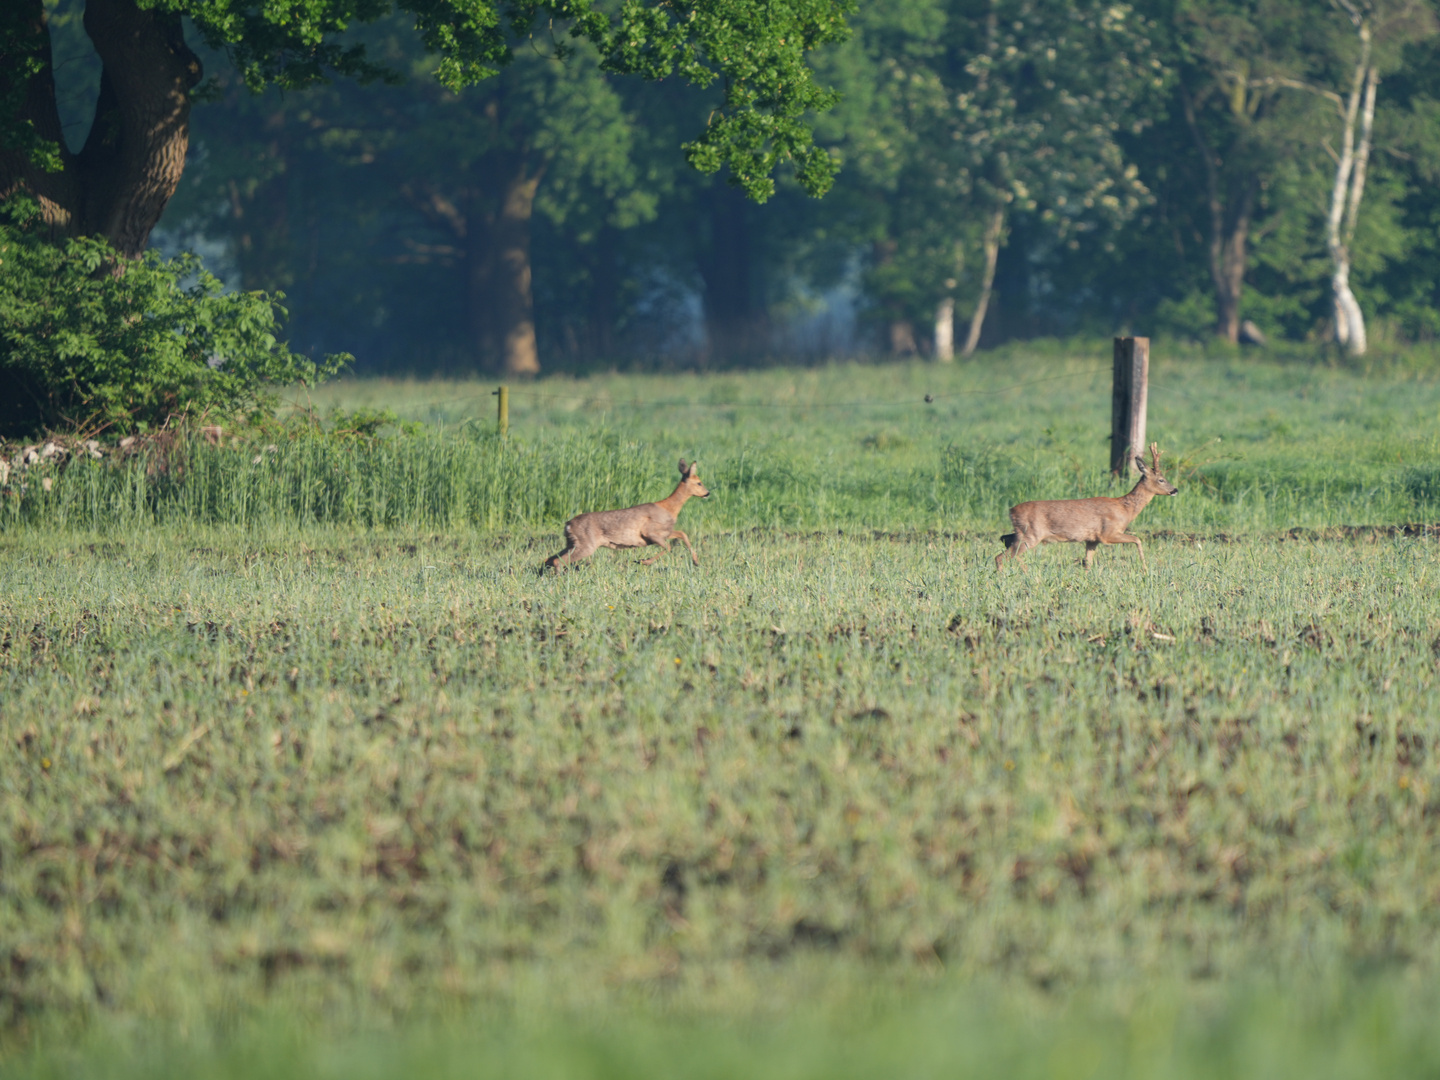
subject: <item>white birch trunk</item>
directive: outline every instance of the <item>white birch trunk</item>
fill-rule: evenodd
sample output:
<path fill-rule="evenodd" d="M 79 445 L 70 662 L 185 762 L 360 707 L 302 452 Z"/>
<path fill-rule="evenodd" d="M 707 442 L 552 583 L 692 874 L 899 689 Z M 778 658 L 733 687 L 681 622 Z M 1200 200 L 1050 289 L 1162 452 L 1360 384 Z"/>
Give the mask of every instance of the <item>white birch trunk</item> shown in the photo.
<path fill-rule="evenodd" d="M 1368 25 L 1362 23 L 1359 28 L 1361 50 L 1351 87 L 1342 115 L 1343 129 L 1326 226 L 1327 249 L 1332 260 L 1332 291 L 1336 341 L 1351 355 L 1363 355 L 1368 347 L 1363 313 L 1349 285 L 1351 262 L 1350 249 L 1363 190 L 1371 143 L 1377 75 L 1370 63 L 1371 37 Z M 1358 151 L 1356 145 L 1357 123 L 1361 130 Z"/>
<path fill-rule="evenodd" d="M 978 344 L 991 297 L 999 249 L 1001 245 L 1005 215 L 1005 204 L 1000 204 L 994 210 L 986 228 L 983 241 L 984 263 L 980 295 L 972 316 L 963 355 L 967 357 L 973 354 Z"/>
<path fill-rule="evenodd" d="M 954 317 L 955 303 L 953 298 L 947 297 L 939 302 L 936 309 L 934 333 L 935 353 L 936 360 L 942 362 L 952 362 L 954 357 Z"/>

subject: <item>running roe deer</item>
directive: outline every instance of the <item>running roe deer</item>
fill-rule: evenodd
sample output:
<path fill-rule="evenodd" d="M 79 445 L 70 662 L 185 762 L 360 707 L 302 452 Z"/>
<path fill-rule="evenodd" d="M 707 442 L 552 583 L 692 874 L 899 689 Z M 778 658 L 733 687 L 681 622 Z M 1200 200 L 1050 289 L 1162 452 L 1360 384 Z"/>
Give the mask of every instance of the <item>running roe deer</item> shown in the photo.
<path fill-rule="evenodd" d="M 1149 448 L 1153 464 L 1148 466 L 1139 454 L 1134 459 L 1142 475 L 1134 489 L 1121 498 L 1101 497 L 1073 500 L 1031 501 L 1014 506 L 1009 514 L 1016 532 L 1000 537 L 1007 548 L 996 557 L 997 572 L 1003 568 L 1003 560 L 1008 556 L 1014 559 L 1040 543 L 1084 541 L 1086 549 L 1082 564 L 1087 570 L 1091 567 L 1095 550 L 1101 544 L 1130 543 L 1137 547 L 1143 565 L 1147 567 L 1141 540 L 1125 531 L 1155 495 L 1176 495 L 1179 491 L 1162 476 L 1160 469 L 1160 449 L 1153 442 Z"/>
<path fill-rule="evenodd" d="M 679 460 L 681 479 L 674 491 L 665 499 L 620 510 L 589 512 L 573 517 L 564 527 L 566 548 L 545 561 L 545 567 L 559 571 L 565 568 L 562 563 L 573 564 L 589 557 L 599 548 L 622 549 L 658 545 L 667 553 L 672 539 L 683 541 L 696 567 L 699 562 L 687 535 L 675 527 L 679 511 L 690 497 L 708 498 L 709 494 L 697 475 L 698 461 L 687 465 L 684 459 Z M 648 565 L 660 559 L 659 555 L 641 562 Z"/>

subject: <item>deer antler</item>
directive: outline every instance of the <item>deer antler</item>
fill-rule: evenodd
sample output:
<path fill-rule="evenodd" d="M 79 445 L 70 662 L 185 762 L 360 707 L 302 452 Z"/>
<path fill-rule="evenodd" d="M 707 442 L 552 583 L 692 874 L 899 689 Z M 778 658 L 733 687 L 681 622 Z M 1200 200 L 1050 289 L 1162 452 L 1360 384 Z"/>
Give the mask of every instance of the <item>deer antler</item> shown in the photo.
<path fill-rule="evenodd" d="M 1157 443 L 1151 443 L 1149 448 L 1151 456 L 1153 469 L 1157 474 L 1160 470 L 1159 462 L 1161 453 Z"/>

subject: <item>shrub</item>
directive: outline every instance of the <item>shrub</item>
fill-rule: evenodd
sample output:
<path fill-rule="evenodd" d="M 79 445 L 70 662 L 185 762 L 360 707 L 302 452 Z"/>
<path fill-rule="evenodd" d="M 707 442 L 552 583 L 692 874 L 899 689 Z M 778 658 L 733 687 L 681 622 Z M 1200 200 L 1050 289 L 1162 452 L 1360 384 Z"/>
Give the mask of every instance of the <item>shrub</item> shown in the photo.
<path fill-rule="evenodd" d="M 121 432 L 155 428 L 176 417 L 227 417 L 266 410 L 275 387 L 323 379 L 351 358 L 335 355 L 318 364 L 291 352 L 278 337 L 283 295 L 258 292 L 222 294 L 222 285 L 190 254 L 167 260 L 150 251 L 137 261 L 123 260 L 103 239 L 92 237 L 53 240 L 33 201 L 15 197 L 0 206 L 0 437 L 16 438 L 55 428 Z"/>

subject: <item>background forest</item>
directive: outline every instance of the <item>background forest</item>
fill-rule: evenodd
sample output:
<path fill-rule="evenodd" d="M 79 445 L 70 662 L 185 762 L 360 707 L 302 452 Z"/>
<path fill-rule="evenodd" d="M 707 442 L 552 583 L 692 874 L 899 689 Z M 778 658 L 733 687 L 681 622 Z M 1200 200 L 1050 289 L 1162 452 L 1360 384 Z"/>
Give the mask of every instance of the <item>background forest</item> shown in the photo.
<path fill-rule="evenodd" d="M 865 352 L 946 356 L 1020 337 L 1112 331 L 1302 341 L 1428 341 L 1440 333 L 1440 48 L 1429 0 L 1145 0 L 1129 5 L 1080 0 L 870 0 L 852 14 L 850 39 L 812 54 L 819 81 L 840 91 L 838 106 L 815 117 L 817 139 L 841 166 L 833 192 L 815 200 L 782 174 L 773 198 L 754 203 L 721 172 L 706 176 L 689 168 L 678 146 L 713 106 L 719 90 L 605 74 L 587 49 L 557 61 L 555 40 L 535 33 L 500 76 L 454 93 L 429 76 L 437 62 L 400 17 L 355 31 L 374 58 L 407 77 L 387 84 L 339 80 L 307 90 L 250 92 L 232 67 L 210 53 L 183 180 L 151 242 L 169 250 L 196 248 L 231 286 L 285 292 L 292 348 L 310 354 L 353 352 L 358 372 L 553 371 L 629 365 L 716 366 Z M 76 0 L 54 6 L 51 32 L 68 142 L 83 143 L 100 66 L 80 28 Z M 1341 286 L 1347 283 L 1365 321 L 1352 333 Z"/>

